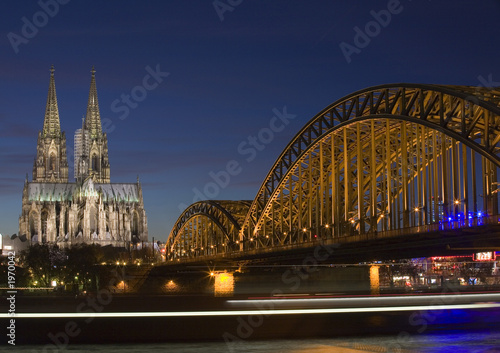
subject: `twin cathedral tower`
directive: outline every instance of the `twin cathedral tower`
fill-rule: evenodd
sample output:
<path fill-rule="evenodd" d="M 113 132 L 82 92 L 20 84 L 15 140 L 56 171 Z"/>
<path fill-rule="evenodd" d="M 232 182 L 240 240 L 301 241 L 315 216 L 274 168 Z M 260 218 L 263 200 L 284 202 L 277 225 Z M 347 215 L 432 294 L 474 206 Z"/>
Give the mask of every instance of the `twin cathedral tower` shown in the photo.
<path fill-rule="evenodd" d="M 92 67 L 91 82 L 86 114 L 82 127 L 75 132 L 74 141 L 74 182 L 69 182 L 68 176 L 69 172 L 65 132 L 61 131 L 54 76 L 54 68 L 51 66 L 49 88 L 42 131 L 38 132 L 37 151 L 33 167 L 33 177 L 31 182 L 26 179 L 23 190 L 22 205 L 22 213 L 19 219 L 19 235 L 32 243 L 43 242 L 56 243 L 63 246 L 81 243 L 97 243 L 102 245 L 127 246 L 129 242 L 148 241 L 147 219 L 143 202 L 142 189 L 138 179 L 136 183 L 110 183 L 110 165 L 108 155 L 107 135 L 102 129 L 95 78 L 95 71 Z"/>

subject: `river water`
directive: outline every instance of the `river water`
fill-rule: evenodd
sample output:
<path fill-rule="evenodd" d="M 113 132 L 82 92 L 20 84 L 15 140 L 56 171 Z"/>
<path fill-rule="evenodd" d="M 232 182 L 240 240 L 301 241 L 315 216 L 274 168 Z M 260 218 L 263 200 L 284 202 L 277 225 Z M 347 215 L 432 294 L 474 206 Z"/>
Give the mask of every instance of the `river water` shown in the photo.
<path fill-rule="evenodd" d="M 345 353 L 368 352 L 435 353 L 464 353 L 468 352 L 479 353 L 487 353 L 500 352 L 500 333 L 497 328 L 492 327 L 492 332 L 461 333 L 443 333 L 428 335 L 410 335 L 327 339 L 286 340 L 252 341 L 243 341 L 227 343 L 223 342 L 166 343 L 129 344 L 89 345 L 69 345 L 62 350 L 52 346 L 35 345 L 31 346 L 0 347 L 0 351 L 35 353 L 36 352 L 45 353 L 66 352 L 71 353 L 96 352 L 119 353 L 168 352 L 191 353 L 207 352 L 266 353 L 279 353 L 283 352 L 300 353 Z"/>

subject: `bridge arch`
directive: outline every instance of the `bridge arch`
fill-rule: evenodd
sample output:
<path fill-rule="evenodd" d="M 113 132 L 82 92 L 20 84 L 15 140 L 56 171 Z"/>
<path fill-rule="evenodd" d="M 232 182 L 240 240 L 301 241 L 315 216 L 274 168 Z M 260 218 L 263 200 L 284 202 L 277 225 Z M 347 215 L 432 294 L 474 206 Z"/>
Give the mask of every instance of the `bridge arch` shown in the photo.
<path fill-rule="evenodd" d="M 467 169 L 479 159 L 483 171 L 478 178 L 473 167 L 472 183 L 482 179 L 483 209 L 490 214 L 497 213 L 496 182 L 497 168 L 500 164 L 500 91 L 492 89 L 456 86 L 398 84 L 377 86 L 353 93 L 333 103 L 310 120 L 292 140 L 277 160 L 262 184 L 242 227 L 239 239 L 254 247 L 266 247 L 306 241 L 327 234 L 348 235 L 353 233 L 374 232 L 437 222 L 450 215 L 468 217 L 470 210 L 478 212 L 478 193 L 467 188 L 471 182 Z M 384 171 L 398 174 L 393 178 L 385 178 L 387 195 L 383 196 L 383 164 L 394 165 Z M 389 205 L 379 207 L 384 198 L 395 198 L 392 206 L 400 211 L 388 209 Z M 351 160 L 344 169 L 333 169 L 333 164 Z M 397 191 L 387 193 L 396 181 L 401 185 Z M 365 151 L 370 141 L 374 141 L 372 151 Z M 431 176 L 431 188 L 422 186 Z M 387 144 L 396 146 L 390 155 Z M 404 148 L 410 142 L 412 155 Z M 384 154 L 391 156 L 389 160 L 380 160 Z M 261 241 L 252 243 L 247 241 L 250 237 Z M 461 182 L 467 186 L 459 191 Z M 333 176 L 337 182 L 327 182 Z M 267 240 L 269 234 L 273 234 L 272 241 Z M 416 191 L 420 197 L 411 198 Z M 351 146 L 344 149 L 343 144 Z M 387 136 L 384 142 L 384 130 Z"/>
<path fill-rule="evenodd" d="M 215 237 L 214 243 L 224 244 L 225 248 L 215 251 L 203 251 L 199 255 L 212 255 L 234 251 L 241 252 L 274 248 L 291 245 L 306 246 L 312 241 L 371 233 L 400 231 L 406 228 L 425 226 L 449 221 L 460 222 L 486 214 L 498 214 L 497 176 L 500 165 L 500 91 L 493 89 L 458 86 L 412 84 L 391 84 L 372 87 L 347 95 L 328 106 L 311 119 L 290 142 L 278 158 L 263 182 L 254 200 L 244 202 L 244 207 L 235 212 L 226 210 L 239 203 L 227 201 L 225 205 L 214 205 L 222 201 L 206 201 L 193 204 L 179 218 L 168 239 L 168 246 L 174 256 L 191 251 L 196 258 L 201 238 L 208 244 Z M 199 236 L 200 225 L 203 220 L 214 225 L 216 231 L 206 231 Z"/>
<path fill-rule="evenodd" d="M 238 236 L 243 221 L 248 211 L 251 201 L 199 201 L 189 206 L 180 216 L 176 222 L 169 235 L 167 242 L 167 248 L 170 259 L 197 257 L 215 255 L 237 250 L 240 248 Z"/>

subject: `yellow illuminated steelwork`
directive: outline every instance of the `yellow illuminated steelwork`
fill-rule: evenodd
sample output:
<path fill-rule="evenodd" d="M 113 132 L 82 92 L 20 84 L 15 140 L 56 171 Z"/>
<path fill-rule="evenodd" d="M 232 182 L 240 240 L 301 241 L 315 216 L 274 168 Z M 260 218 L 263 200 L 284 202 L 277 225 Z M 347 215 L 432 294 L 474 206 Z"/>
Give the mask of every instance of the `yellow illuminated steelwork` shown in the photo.
<path fill-rule="evenodd" d="M 309 247 L 314 235 L 331 242 L 342 238 L 385 233 L 389 236 L 405 235 L 405 229 L 426 229 L 442 223 L 481 217 L 499 215 L 499 200 L 496 188 L 500 163 L 500 110 L 498 104 L 499 90 L 453 86 L 410 84 L 377 86 L 353 93 L 336 101 L 312 118 L 293 138 L 270 170 L 253 201 L 200 201 L 190 206 L 178 219 L 167 240 L 169 256 L 178 260 L 182 255 L 182 249 L 192 247 L 198 249 L 190 257 L 217 257 L 228 253 L 265 252 L 285 246 Z M 211 249 L 208 244 L 229 244 Z"/>

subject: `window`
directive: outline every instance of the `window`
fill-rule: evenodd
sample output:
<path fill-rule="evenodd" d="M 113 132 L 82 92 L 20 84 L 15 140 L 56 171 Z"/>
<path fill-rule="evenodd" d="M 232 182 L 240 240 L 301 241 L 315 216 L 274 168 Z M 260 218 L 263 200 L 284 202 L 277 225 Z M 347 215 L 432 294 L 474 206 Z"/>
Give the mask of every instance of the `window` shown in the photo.
<path fill-rule="evenodd" d="M 56 169 L 56 158 L 54 153 L 51 153 L 49 159 L 49 171 L 55 171 Z"/>

